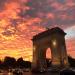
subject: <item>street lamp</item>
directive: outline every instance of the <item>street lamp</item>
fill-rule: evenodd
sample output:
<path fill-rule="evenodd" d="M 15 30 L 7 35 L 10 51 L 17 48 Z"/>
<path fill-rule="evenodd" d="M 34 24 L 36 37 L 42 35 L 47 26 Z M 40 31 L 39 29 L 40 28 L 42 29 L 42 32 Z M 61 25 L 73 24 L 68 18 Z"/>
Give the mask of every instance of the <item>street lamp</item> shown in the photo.
<path fill-rule="evenodd" d="M 33 51 L 35 51 L 36 47 L 34 45 L 33 47 Z"/>
<path fill-rule="evenodd" d="M 53 42 L 53 46 L 56 46 L 57 45 L 56 40 L 53 40 L 52 44 Z"/>

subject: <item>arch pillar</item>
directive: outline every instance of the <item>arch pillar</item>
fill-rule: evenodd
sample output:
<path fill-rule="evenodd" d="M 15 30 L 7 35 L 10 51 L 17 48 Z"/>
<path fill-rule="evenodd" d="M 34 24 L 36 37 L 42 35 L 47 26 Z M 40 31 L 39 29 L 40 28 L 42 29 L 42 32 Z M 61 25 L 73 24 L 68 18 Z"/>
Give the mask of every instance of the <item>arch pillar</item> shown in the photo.
<path fill-rule="evenodd" d="M 46 53 L 45 52 L 46 48 L 42 47 L 41 49 L 40 45 L 38 48 L 38 46 L 34 46 L 33 51 L 33 59 L 32 66 L 32 70 L 40 70 L 38 71 L 43 70 L 43 71 L 47 68 L 46 61 Z M 39 50 L 39 51 L 38 52 L 38 50 Z"/>

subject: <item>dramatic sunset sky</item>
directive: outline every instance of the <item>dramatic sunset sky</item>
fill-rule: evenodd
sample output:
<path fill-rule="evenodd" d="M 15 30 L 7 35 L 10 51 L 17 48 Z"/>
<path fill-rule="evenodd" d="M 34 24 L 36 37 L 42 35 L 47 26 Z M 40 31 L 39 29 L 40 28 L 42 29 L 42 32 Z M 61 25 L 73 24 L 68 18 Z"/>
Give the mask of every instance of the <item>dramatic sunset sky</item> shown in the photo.
<path fill-rule="evenodd" d="M 67 53 L 73 57 L 75 57 L 75 0 L 0 0 L 0 57 L 2 60 L 5 56 L 9 56 L 17 58 L 16 59 L 20 57 L 23 57 L 25 61 L 26 60 L 27 60 L 31 61 L 32 59 L 32 42 L 31 40 L 33 36 L 37 34 L 46 30 L 46 28 L 52 28 L 57 26 L 61 28 L 67 33 L 66 38 Z"/>

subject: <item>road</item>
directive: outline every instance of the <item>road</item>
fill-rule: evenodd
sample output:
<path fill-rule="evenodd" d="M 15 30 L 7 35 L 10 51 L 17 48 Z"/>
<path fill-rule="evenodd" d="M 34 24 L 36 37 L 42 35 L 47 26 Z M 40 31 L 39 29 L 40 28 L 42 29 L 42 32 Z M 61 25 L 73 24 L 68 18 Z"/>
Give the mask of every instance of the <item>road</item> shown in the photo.
<path fill-rule="evenodd" d="M 28 72 L 24 72 L 23 75 L 59 75 L 59 73 L 53 73 L 49 72 L 43 73 L 36 73 Z M 11 73 L 3 72 L 5 73 L 0 73 L 0 75 L 14 75 Z"/>

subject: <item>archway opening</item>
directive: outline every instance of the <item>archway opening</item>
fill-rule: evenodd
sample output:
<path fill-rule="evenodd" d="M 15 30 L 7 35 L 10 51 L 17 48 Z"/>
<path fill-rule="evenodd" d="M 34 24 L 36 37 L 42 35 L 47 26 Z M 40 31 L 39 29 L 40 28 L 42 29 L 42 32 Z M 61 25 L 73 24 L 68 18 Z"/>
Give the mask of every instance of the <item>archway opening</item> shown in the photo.
<path fill-rule="evenodd" d="M 46 57 L 47 67 L 50 67 L 51 65 L 52 60 L 51 49 L 49 48 L 47 48 L 46 53 Z"/>

